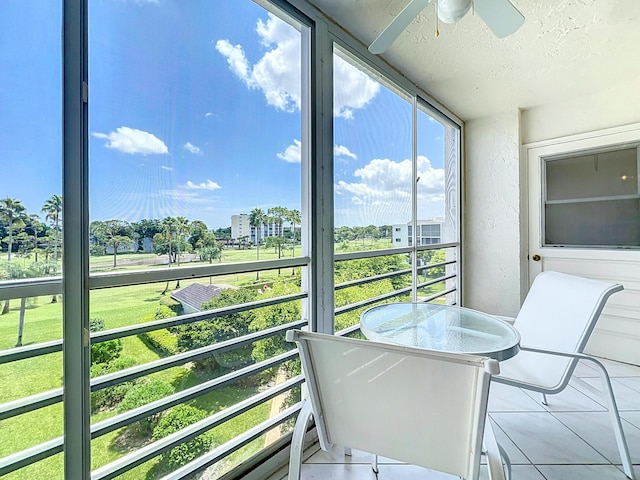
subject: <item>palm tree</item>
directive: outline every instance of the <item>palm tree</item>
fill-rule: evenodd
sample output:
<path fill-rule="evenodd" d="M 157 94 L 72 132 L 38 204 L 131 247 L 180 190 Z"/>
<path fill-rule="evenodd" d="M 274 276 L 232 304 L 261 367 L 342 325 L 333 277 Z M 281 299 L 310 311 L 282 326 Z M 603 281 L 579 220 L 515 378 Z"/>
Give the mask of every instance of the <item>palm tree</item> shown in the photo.
<path fill-rule="evenodd" d="M 7 224 L 9 234 L 8 237 L 8 255 L 7 259 L 10 263 L 13 244 L 13 231 L 16 224 L 24 216 L 25 208 L 20 200 L 14 199 L 7 197 L 7 198 L 0 200 L 0 219 Z"/>
<path fill-rule="evenodd" d="M 41 210 L 44 214 L 46 212 L 45 221 L 49 220 L 53 223 L 53 227 L 55 235 L 54 250 L 54 262 L 57 271 L 59 234 L 60 232 L 59 223 L 61 219 L 63 204 L 62 196 L 58 195 L 53 195 L 47 200 L 45 202 Z"/>
<path fill-rule="evenodd" d="M 35 214 L 30 214 L 27 219 L 28 219 L 28 228 L 32 229 L 33 233 L 33 251 L 35 255 L 35 262 L 38 263 L 38 234 L 43 232 L 45 228 L 45 225 L 39 221 L 39 216 Z"/>
<path fill-rule="evenodd" d="M 297 240 L 296 229 L 296 225 L 299 225 L 301 222 L 301 215 L 299 210 L 295 209 L 291 210 L 288 210 L 286 220 L 290 223 L 291 227 L 292 249 L 292 257 L 295 257 L 295 247 Z M 292 275 L 295 275 L 295 268 L 292 268 Z"/>
<path fill-rule="evenodd" d="M 177 252 L 176 257 L 177 261 L 177 265 L 179 268 L 180 264 L 181 246 L 184 241 L 184 237 L 190 233 L 190 223 L 188 219 L 184 217 L 180 216 L 175 218 L 175 229 L 177 237 L 176 246 Z M 180 288 L 180 280 L 178 279 L 176 283 L 176 289 Z"/>
<path fill-rule="evenodd" d="M 7 197 L 7 198 L 0 200 L 0 220 L 7 224 L 9 234 L 8 237 L 8 253 L 7 260 L 10 264 L 13 245 L 13 230 L 21 220 L 24 215 L 25 208 L 20 200 L 14 199 Z M 10 300 L 6 299 L 1 314 L 5 314 L 9 312 L 10 304 Z"/>
<path fill-rule="evenodd" d="M 260 231 L 261 227 L 265 222 L 267 217 L 263 210 L 259 208 L 254 208 L 251 212 L 249 216 L 249 222 L 251 226 L 255 228 L 256 232 L 256 240 L 257 256 L 257 260 L 259 260 L 260 238 Z M 260 280 L 259 279 L 259 271 L 256 272 L 256 281 Z"/>

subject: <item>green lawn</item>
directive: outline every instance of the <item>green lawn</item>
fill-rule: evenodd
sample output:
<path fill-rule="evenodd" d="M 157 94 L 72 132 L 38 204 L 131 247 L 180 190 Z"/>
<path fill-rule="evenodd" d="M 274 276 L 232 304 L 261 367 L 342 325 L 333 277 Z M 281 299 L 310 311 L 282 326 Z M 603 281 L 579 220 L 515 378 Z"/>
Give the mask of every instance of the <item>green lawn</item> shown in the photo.
<path fill-rule="evenodd" d="M 90 318 L 103 318 L 107 329 L 140 323 L 158 307 L 165 283 L 98 290 L 90 292 Z M 62 386 L 62 353 L 56 353 L 0 366 L 0 403 L 13 400 Z M 62 404 L 57 404 L 0 422 L 0 457 L 19 451 L 62 434 Z M 51 296 L 28 299 L 23 336 L 23 346 L 60 338 L 62 334 L 62 302 L 51 303 Z M 132 438 L 121 429 L 92 441 L 92 459 L 93 469 L 106 464 L 141 446 L 141 440 Z M 213 430 L 216 444 L 223 443 L 268 417 L 270 406 L 267 402 Z M 256 388 L 230 386 L 196 400 L 192 403 L 210 413 L 226 408 L 256 393 Z M 63 455 L 60 454 L 8 475 L 6 479 L 47 479 L 62 478 Z M 0 349 L 9 349 L 15 346 L 18 328 L 20 304 L 19 300 L 12 300 L 10 312 L 0 318 Z M 173 368 L 151 375 L 174 385 L 177 391 L 190 387 L 202 381 L 186 366 Z M 159 358 L 158 354 L 149 348 L 136 336 L 123 338 L 122 356 L 134 358 L 139 365 Z M 119 478 L 135 480 L 154 476 L 156 460 L 152 460 Z M 213 278 L 215 283 L 249 284 L 255 281 L 255 274 L 242 274 Z M 252 260 L 256 251 L 246 250 L 232 253 L 233 261 Z M 113 411 L 95 414 L 92 419 L 93 424 L 117 413 Z M 276 278 L 278 272 L 263 272 L 260 281 Z M 138 254 L 142 263 L 157 256 L 151 254 Z M 198 280 L 180 281 L 181 288 Z M 261 258 L 275 257 L 261 251 Z M 101 265 L 99 261 L 92 257 L 94 264 Z M 124 269 L 141 267 L 129 265 Z M 170 289 L 176 285 L 171 282 Z"/>
<path fill-rule="evenodd" d="M 159 305 L 166 283 L 95 290 L 90 293 L 90 318 L 103 318 L 106 330 L 139 323 L 149 319 Z M 13 400 L 62 386 L 62 353 L 56 353 L 0 366 L 0 403 Z M 0 457 L 19 451 L 62 434 L 62 405 L 58 404 L 0 422 Z M 62 338 L 62 305 L 60 301 L 53 303 L 51 295 L 28 300 L 24 327 L 23 344 L 27 345 Z M 92 441 L 92 468 L 98 468 L 141 446 L 145 440 L 133 437 L 121 429 Z M 190 402 L 211 414 L 233 405 L 257 393 L 257 387 L 240 384 L 226 387 Z M 216 444 L 221 444 L 268 418 L 271 402 L 267 402 L 212 430 Z M 63 455 L 59 454 L 8 475 L 7 480 L 26 479 L 51 479 L 62 478 Z M 192 370 L 189 364 L 150 375 L 173 385 L 179 391 L 207 380 Z M 0 316 L 0 350 L 14 347 L 17 337 L 20 301 L 12 300 L 10 313 Z M 139 365 L 160 357 L 136 336 L 123 338 L 122 357 L 133 357 Z M 151 267 L 150 263 L 159 261 L 157 254 L 118 254 L 119 265 L 116 271 Z M 161 473 L 158 469 L 158 459 L 153 459 L 119 478 L 133 480 L 154 478 Z M 248 273 L 213 277 L 210 282 L 237 285 L 248 285 L 256 283 L 256 273 Z M 256 249 L 238 250 L 230 249 L 223 252 L 222 262 L 256 261 Z M 229 458 L 227 462 L 238 462 L 262 448 L 265 440 L 258 439 Z M 111 256 L 91 257 L 92 271 L 114 271 Z M 278 270 L 260 273 L 259 284 L 274 280 L 278 275 Z M 260 259 L 275 259 L 278 254 L 272 249 L 260 248 Z M 115 415 L 115 410 L 93 414 L 93 423 Z M 363 248 L 360 242 L 343 245 L 347 250 Z M 372 245 L 367 241 L 368 248 L 384 248 L 389 246 L 387 242 Z M 200 279 L 180 281 L 182 288 L 195 281 L 204 281 Z M 289 276 L 291 270 L 287 269 L 280 274 Z M 169 289 L 175 289 L 177 285 L 171 281 Z M 285 254 L 292 255 L 289 249 Z M 296 253 L 301 254 L 298 246 Z"/>

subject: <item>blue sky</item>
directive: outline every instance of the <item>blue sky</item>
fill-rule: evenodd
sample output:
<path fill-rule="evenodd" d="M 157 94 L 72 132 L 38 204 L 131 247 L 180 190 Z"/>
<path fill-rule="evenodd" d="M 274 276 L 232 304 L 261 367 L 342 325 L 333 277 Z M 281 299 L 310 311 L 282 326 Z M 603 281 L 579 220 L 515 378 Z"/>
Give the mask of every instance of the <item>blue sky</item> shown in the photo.
<path fill-rule="evenodd" d="M 176 215 L 204 221 L 212 228 L 229 226 L 231 215 L 277 206 L 300 209 L 300 142 L 301 138 L 300 83 L 300 32 L 249 0 L 184 1 L 174 0 L 91 0 L 89 13 L 90 123 L 90 220 L 122 219 L 130 221 Z M 29 213 L 38 213 L 46 198 L 61 193 L 61 102 L 60 1 L 3 0 L 0 9 L 0 144 L 4 176 L 0 196 L 21 199 Z M 336 56 L 335 137 L 336 225 L 401 223 L 409 220 L 407 193 L 410 189 L 411 109 L 406 101 Z M 443 127 L 435 121 L 421 121 L 419 148 L 420 191 L 423 196 L 419 216 L 425 218 L 443 215 Z"/>

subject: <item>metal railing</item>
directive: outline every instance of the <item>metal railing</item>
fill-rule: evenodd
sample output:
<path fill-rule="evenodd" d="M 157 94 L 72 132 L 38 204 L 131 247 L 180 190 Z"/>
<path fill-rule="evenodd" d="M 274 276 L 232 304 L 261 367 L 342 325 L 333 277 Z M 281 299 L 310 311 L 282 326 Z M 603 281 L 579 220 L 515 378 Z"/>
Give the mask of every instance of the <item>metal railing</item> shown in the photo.
<path fill-rule="evenodd" d="M 110 479 L 130 470 L 280 395 L 290 392 L 304 382 L 303 375 L 296 375 L 165 437 L 155 441 L 98 468 L 92 472 L 92 479 Z M 136 408 L 119 413 L 91 425 L 91 439 L 97 438 L 265 371 L 282 365 L 297 358 L 297 350 L 292 350 L 229 372 Z M 181 366 L 284 334 L 287 329 L 309 327 L 308 320 L 297 320 L 183 352 L 92 378 L 90 383 L 91 393 L 176 367 Z M 309 257 L 290 259 L 135 271 L 122 273 L 90 274 L 89 285 L 92 290 L 260 271 L 309 266 Z M 455 292 L 457 273 L 446 273 L 419 283 L 408 280 L 416 272 L 426 275 L 436 268 L 456 270 L 457 260 L 442 262 L 399 269 L 335 284 L 336 292 L 381 281 L 402 279 L 406 285 L 372 297 L 362 299 L 335 308 L 335 316 L 410 295 L 420 289 L 440 285 L 439 289 L 421 301 L 432 301 Z M 93 333 L 90 339 L 92 345 L 155 331 L 194 323 L 308 298 L 308 292 L 301 291 L 296 293 L 121 327 Z M 296 415 L 301 405 L 295 404 L 163 477 L 167 479 L 185 478 L 218 462 Z M 60 436 L 0 458 L 0 477 L 64 451 L 64 437 Z M 0 300 L 61 294 L 61 281 L 59 277 L 0 282 Z M 60 387 L 0 404 L 0 421 L 5 420 L 62 402 L 64 390 Z M 62 339 L 0 351 L 0 366 L 62 351 Z M 416 251 L 410 247 L 338 254 L 334 256 L 337 263 L 397 255 L 409 256 Z M 420 251 L 448 248 L 457 248 L 457 244 L 423 246 Z M 349 335 L 359 331 L 357 323 L 341 330 L 337 335 Z"/>

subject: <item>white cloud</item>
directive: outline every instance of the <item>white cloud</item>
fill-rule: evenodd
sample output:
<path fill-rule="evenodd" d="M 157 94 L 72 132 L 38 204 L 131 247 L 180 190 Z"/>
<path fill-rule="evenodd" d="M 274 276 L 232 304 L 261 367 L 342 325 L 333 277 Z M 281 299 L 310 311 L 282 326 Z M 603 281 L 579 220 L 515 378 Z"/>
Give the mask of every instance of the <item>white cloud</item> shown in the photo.
<path fill-rule="evenodd" d="M 268 104 L 285 111 L 299 110 L 301 105 L 301 56 L 300 33 L 285 22 L 269 13 L 267 21 L 258 20 L 256 31 L 260 38 L 260 42 L 267 50 L 259 61 L 252 66 L 246 56 L 243 47 L 238 44 L 234 45 L 227 39 L 219 39 L 215 44 L 219 53 L 226 57 L 230 70 L 250 88 L 262 91 Z M 354 109 L 362 108 L 372 100 L 378 92 L 380 85 L 368 76 L 339 57 L 335 56 L 335 96 L 334 115 L 345 118 L 352 118 Z"/>
<path fill-rule="evenodd" d="M 206 112 L 205 115 L 205 117 L 209 117 L 213 115 L 213 113 L 211 112 Z"/>
<path fill-rule="evenodd" d="M 343 200 L 337 200 L 340 209 L 354 222 L 354 216 L 363 224 L 401 223 L 410 219 L 410 206 L 412 175 L 412 165 L 409 159 L 398 162 L 387 159 L 374 159 L 362 168 L 356 170 L 353 175 L 361 181 L 351 183 L 341 180 L 335 186 L 336 195 L 341 196 Z M 418 156 L 418 215 L 440 216 L 444 197 L 444 170 L 432 167 L 431 163 L 425 156 Z"/>
<path fill-rule="evenodd" d="M 301 141 L 294 139 L 294 144 L 288 146 L 283 153 L 277 153 L 277 157 L 287 162 L 292 163 L 301 163 Z"/>
<path fill-rule="evenodd" d="M 183 148 L 187 150 L 192 153 L 197 154 L 201 153 L 201 149 L 198 147 L 194 145 L 189 142 L 188 142 L 184 144 Z"/>
<path fill-rule="evenodd" d="M 96 132 L 92 133 L 94 137 L 107 140 L 105 147 L 118 150 L 124 153 L 148 155 L 149 154 L 169 154 L 168 149 L 165 143 L 160 139 L 151 133 L 129 127 L 123 126 L 108 134 Z"/>
<path fill-rule="evenodd" d="M 160 168 L 163 170 L 169 171 L 173 171 L 173 167 L 169 167 L 169 166 L 162 165 Z"/>
<path fill-rule="evenodd" d="M 377 94 L 380 88 L 380 84 L 376 82 L 363 72 L 344 60 L 339 55 L 334 55 L 334 115 L 340 117 L 348 119 L 353 118 L 353 110 L 362 108 L 368 104 Z"/>
<path fill-rule="evenodd" d="M 201 184 L 196 184 L 191 181 L 187 181 L 186 186 L 188 189 L 205 190 L 217 190 L 223 188 L 217 183 L 207 179 L 206 182 L 200 183 Z"/>
<path fill-rule="evenodd" d="M 334 156 L 337 157 L 349 157 L 353 159 L 357 159 L 357 155 L 350 151 L 346 146 L 342 145 L 335 145 L 334 148 Z"/>

